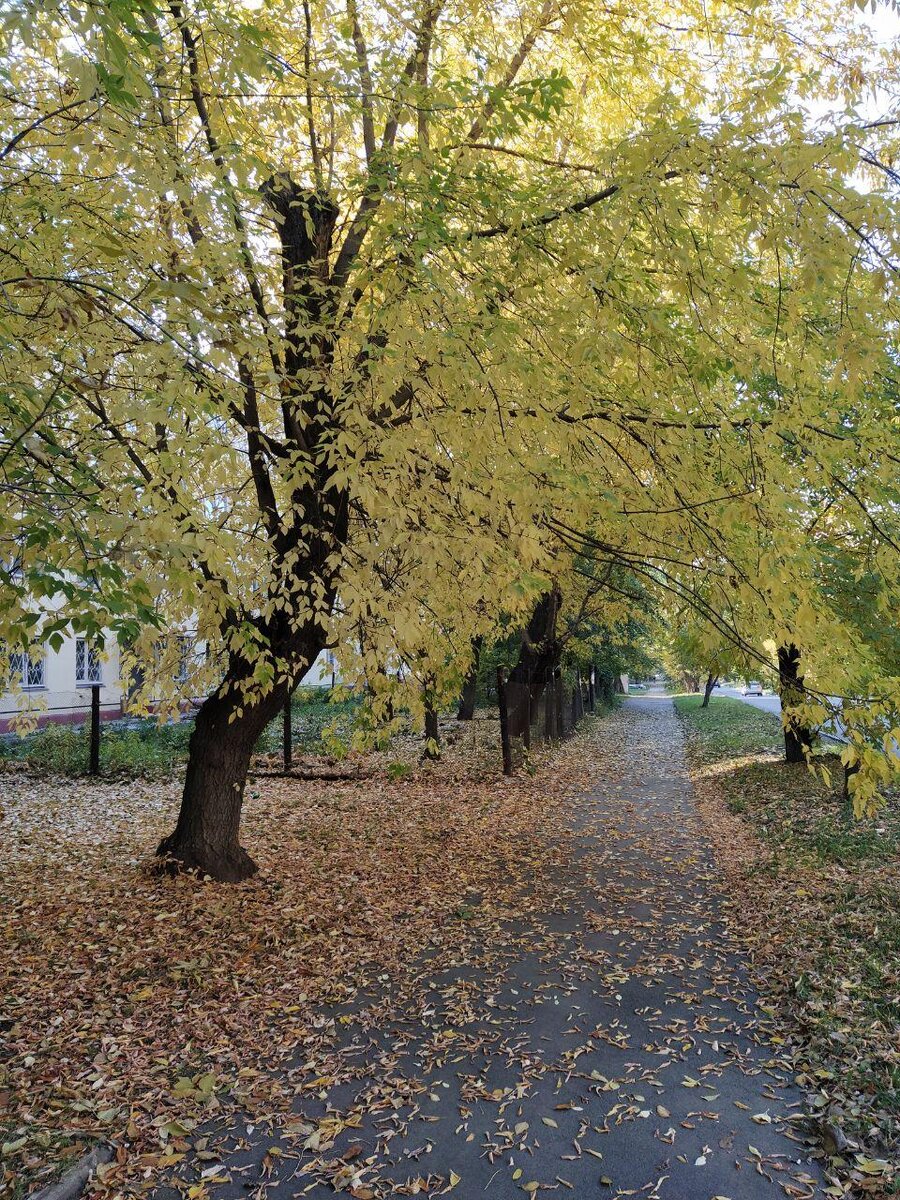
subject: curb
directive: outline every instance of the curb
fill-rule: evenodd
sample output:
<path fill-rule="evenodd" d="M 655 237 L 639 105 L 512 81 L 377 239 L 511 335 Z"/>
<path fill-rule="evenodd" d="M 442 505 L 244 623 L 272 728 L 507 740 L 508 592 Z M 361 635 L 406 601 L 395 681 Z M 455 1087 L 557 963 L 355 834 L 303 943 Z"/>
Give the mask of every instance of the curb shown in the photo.
<path fill-rule="evenodd" d="M 116 1149 L 109 1143 L 101 1143 L 81 1158 L 76 1165 L 63 1175 L 58 1181 L 43 1188 L 31 1195 L 27 1200 L 77 1200 L 83 1192 L 96 1168 L 109 1162 L 115 1157 Z"/>

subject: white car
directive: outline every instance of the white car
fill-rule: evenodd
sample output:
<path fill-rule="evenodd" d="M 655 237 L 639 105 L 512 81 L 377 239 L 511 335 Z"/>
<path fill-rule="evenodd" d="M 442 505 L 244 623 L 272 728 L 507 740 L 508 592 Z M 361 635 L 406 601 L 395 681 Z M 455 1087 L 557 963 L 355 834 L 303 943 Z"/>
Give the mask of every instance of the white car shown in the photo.
<path fill-rule="evenodd" d="M 741 689 L 741 694 L 744 696 L 763 696 L 763 689 L 761 683 L 758 681 L 747 681 Z"/>

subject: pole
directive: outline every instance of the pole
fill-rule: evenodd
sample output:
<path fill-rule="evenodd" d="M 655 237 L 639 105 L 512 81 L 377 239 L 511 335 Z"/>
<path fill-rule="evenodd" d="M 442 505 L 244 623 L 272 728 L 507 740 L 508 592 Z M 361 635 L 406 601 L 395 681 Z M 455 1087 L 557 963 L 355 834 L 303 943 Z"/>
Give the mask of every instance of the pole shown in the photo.
<path fill-rule="evenodd" d="M 286 771 L 291 769 L 292 763 L 292 725 L 291 702 L 291 694 L 289 693 L 283 709 L 283 764 Z"/>
<path fill-rule="evenodd" d="M 100 684 L 93 684 L 91 689 L 90 734 L 89 757 L 89 774 L 95 777 L 99 776 L 100 772 Z"/>
<path fill-rule="evenodd" d="M 524 704 L 524 717 L 523 744 L 526 752 L 530 751 L 531 745 L 531 721 L 532 717 L 530 685 L 526 685 Z"/>
<path fill-rule="evenodd" d="M 588 687 L 589 707 L 592 714 L 595 712 L 595 698 L 594 669 L 593 665 L 590 666 L 588 676 Z"/>
<path fill-rule="evenodd" d="M 500 721 L 501 744 L 504 775 L 511 776 L 513 771 L 507 700 L 507 692 L 505 678 L 505 669 L 501 666 L 497 666 L 497 685 Z"/>

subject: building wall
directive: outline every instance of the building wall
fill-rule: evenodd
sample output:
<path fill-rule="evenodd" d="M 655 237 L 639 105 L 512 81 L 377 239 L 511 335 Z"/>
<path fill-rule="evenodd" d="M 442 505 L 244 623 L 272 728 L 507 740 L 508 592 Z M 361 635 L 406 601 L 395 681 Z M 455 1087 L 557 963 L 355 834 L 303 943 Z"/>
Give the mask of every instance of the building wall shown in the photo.
<path fill-rule="evenodd" d="M 331 651 L 323 651 L 317 657 L 304 677 L 302 683 L 307 686 L 332 686 L 332 676 L 336 685 L 344 682 L 342 675 Z"/>
<path fill-rule="evenodd" d="M 24 711 L 36 719 L 39 726 L 51 723 L 74 724 L 88 721 L 90 713 L 91 687 L 76 683 L 76 638 L 68 635 L 59 651 L 44 647 L 44 685 L 39 687 L 26 688 L 17 695 L 7 691 L 0 694 L 0 734 L 16 729 L 16 716 Z M 101 687 L 100 694 L 101 720 L 113 720 L 123 717 L 124 690 L 120 680 L 120 661 L 119 650 L 114 638 L 108 636 L 101 666 Z M 342 677 L 330 651 L 323 651 L 308 670 L 303 682 L 310 686 L 331 686 L 333 673 L 335 683 L 342 683 Z M 203 697 L 197 697 L 194 703 L 199 703 Z"/>
<path fill-rule="evenodd" d="M 91 688 L 76 681 L 76 638 L 67 637 L 59 651 L 44 647 L 44 686 L 24 689 L 18 696 L 6 691 L 0 695 L 0 732 L 6 732 L 15 727 L 15 716 L 25 710 L 36 717 L 39 725 L 50 723 L 76 723 L 88 720 L 91 701 Z M 108 639 L 101 661 L 101 686 L 100 695 L 101 717 L 106 720 L 118 718 L 122 715 L 122 689 L 119 678 L 119 651 L 114 639 Z"/>

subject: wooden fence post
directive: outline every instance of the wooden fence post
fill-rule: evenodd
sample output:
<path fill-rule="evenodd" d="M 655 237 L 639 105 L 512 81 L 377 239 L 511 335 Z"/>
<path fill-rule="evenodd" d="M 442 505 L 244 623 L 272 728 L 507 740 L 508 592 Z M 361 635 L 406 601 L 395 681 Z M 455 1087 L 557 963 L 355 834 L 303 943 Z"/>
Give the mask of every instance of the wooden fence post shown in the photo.
<path fill-rule="evenodd" d="M 555 682 L 555 701 L 556 723 L 556 736 L 557 740 L 561 740 L 564 736 L 563 713 L 563 684 L 561 668 L 558 668 L 556 673 Z"/>
<path fill-rule="evenodd" d="M 524 705 L 524 717 L 523 744 L 526 751 L 530 751 L 531 745 L 531 723 L 532 715 L 530 686 L 526 686 Z"/>
<path fill-rule="evenodd" d="M 95 683 L 91 688 L 90 733 L 89 758 L 89 774 L 95 777 L 100 775 L 100 695 L 101 685 Z"/>
<path fill-rule="evenodd" d="M 290 770 L 292 766 L 292 726 L 291 693 L 289 692 L 283 708 L 283 766 L 286 771 Z"/>
<path fill-rule="evenodd" d="M 509 725 L 509 721 L 505 675 L 505 669 L 501 666 L 497 666 L 497 686 L 500 723 L 501 743 L 504 775 L 512 775 L 512 758 Z"/>

